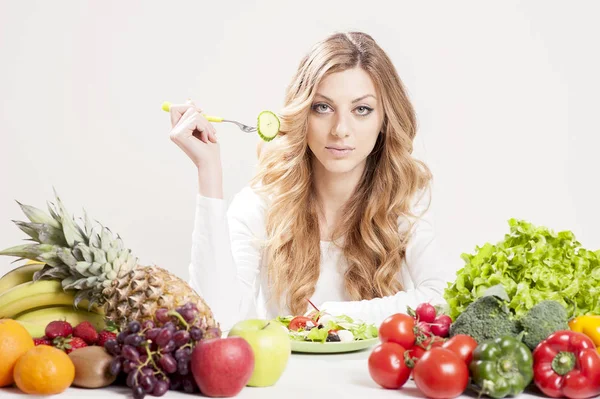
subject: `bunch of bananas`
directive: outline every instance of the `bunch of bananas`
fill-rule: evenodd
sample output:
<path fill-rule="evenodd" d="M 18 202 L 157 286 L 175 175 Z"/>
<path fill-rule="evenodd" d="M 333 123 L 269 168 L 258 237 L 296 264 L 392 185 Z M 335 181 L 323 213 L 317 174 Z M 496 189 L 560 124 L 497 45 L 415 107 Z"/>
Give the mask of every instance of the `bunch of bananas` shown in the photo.
<path fill-rule="evenodd" d="M 44 264 L 39 262 L 30 261 L 25 264 L 12 270 L 0 278 L 0 318 L 10 318 L 16 320 L 26 328 L 33 337 L 44 337 L 45 326 L 50 322 L 56 320 L 65 320 L 75 326 L 83 321 L 89 321 L 99 331 L 105 328 L 104 316 L 102 310 L 94 307 L 89 311 L 83 310 L 89 308 L 86 300 L 80 302 L 78 308 L 74 308 L 74 294 L 64 291 L 59 280 L 43 280 L 33 281 L 34 274 L 43 268 Z"/>

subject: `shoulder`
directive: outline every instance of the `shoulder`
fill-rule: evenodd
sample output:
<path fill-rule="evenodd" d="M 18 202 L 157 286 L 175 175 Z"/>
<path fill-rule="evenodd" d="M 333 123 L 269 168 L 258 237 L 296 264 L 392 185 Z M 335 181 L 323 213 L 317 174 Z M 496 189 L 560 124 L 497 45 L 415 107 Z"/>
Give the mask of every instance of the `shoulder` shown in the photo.
<path fill-rule="evenodd" d="M 409 214 L 401 215 L 398 220 L 399 229 L 402 231 L 413 230 L 433 229 L 432 190 L 430 185 L 428 185 L 423 188 L 415 192 L 411 199 L 410 198 Z"/>
<path fill-rule="evenodd" d="M 245 186 L 238 192 L 232 197 L 231 203 L 229 208 L 230 212 L 235 211 L 246 211 L 254 209 L 266 209 L 267 203 L 266 199 L 254 188 L 250 186 Z"/>
<path fill-rule="evenodd" d="M 267 202 L 263 196 L 254 188 L 250 186 L 246 186 L 234 195 L 227 211 L 227 215 L 230 222 L 234 221 L 240 223 L 244 224 L 248 227 L 257 232 L 264 229 L 267 206 Z"/>

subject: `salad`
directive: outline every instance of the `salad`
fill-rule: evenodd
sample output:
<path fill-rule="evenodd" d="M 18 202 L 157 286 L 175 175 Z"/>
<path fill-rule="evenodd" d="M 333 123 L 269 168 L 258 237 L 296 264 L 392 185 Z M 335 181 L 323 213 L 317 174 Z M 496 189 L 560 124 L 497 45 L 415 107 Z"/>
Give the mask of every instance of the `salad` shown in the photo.
<path fill-rule="evenodd" d="M 340 315 L 336 316 L 323 312 L 312 312 L 305 316 L 279 316 L 274 320 L 283 325 L 286 329 L 291 339 L 297 341 L 320 342 L 318 343 L 333 342 L 350 342 L 370 339 L 378 337 L 378 329 L 375 325 L 357 321 L 346 315 Z"/>

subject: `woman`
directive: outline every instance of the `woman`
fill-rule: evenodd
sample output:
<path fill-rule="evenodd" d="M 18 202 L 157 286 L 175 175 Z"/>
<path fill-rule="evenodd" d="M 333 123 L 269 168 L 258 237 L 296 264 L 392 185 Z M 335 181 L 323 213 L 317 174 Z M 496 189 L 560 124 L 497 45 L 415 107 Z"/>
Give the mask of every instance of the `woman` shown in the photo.
<path fill-rule="evenodd" d="M 190 270 L 190 284 L 207 300 L 225 331 L 240 319 L 303 314 L 310 309 L 309 300 L 323 310 L 335 314 L 345 314 L 368 322 L 379 323 L 388 316 L 427 301 L 440 303 L 446 283 L 446 269 L 437 252 L 429 208 L 431 175 L 427 167 L 411 155 L 416 129 L 415 115 L 402 83 L 389 58 L 369 35 L 358 32 L 335 34 L 316 44 L 300 63 L 298 70 L 287 90 L 279 137 L 259 151 L 259 170 L 252 183 L 235 196 L 227 211 L 223 197 L 220 156 L 215 130 L 193 103 L 171 107 L 172 139 L 192 160 L 198 169 L 199 186 Z"/>

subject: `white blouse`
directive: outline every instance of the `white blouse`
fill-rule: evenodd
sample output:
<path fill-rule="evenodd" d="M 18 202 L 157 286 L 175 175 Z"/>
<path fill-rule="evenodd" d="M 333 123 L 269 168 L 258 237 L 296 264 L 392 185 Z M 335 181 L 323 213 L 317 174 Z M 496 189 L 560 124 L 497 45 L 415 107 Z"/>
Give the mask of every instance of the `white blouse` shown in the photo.
<path fill-rule="evenodd" d="M 271 288 L 268 282 L 261 243 L 266 237 L 265 220 L 266 202 L 251 187 L 244 187 L 233 199 L 227 210 L 225 200 L 198 196 L 192 241 L 191 262 L 189 269 L 191 286 L 202 296 L 211 308 L 223 331 L 227 331 L 238 321 L 251 318 L 271 319 L 279 315 L 290 315 L 289 309 L 278 309 L 275 301 L 269 301 Z M 389 315 L 400 312 L 406 312 L 407 306 L 414 308 L 422 302 L 443 304 L 443 291 L 452 277 L 448 263 L 443 260 L 437 247 L 431 209 L 423 213 L 429 202 L 428 190 L 413 202 L 413 212 L 419 217 L 413 227 L 413 234 L 406 250 L 406 257 L 398 276 L 404 290 L 390 296 L 368 300 L 355 301 L 349 300 L 343 285 L 345 262 L 341 249 L 331 242 L 321 241 L 320 276 L 311 300 L 319 309 L 334 314 L 344 314 L 353 318 L 378 325 Z"/>

